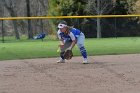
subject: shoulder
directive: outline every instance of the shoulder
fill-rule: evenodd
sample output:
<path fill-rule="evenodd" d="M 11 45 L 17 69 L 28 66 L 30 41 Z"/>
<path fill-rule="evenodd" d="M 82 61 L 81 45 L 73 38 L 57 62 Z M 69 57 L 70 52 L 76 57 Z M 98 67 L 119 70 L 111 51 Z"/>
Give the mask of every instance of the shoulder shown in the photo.
<path fill-rule="evenodd" d="M 72 28 L 69 30 L 76 30 L 76 28 Z"/>
<path fill-rule="evenodd" d="M 70 31 L 81 31 L 79 29 L 75 28 L 71 28 Z"/>
<path fill-rule="evenodd" d="M 59 29 L 57 32 L 58 36 L 61 32 Z"/>

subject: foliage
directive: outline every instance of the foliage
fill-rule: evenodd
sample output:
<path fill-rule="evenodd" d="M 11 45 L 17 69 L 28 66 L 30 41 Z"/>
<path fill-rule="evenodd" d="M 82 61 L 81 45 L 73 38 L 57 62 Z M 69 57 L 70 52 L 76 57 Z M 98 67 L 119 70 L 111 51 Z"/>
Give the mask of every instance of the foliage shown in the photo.
<path fill-rule="evenodd" d="M 78 15 L 88 15 L 107 14 L 130 14 L 135 13 L 134 7 L 135 3 L 138 0 L 112 0 L 104 0 L 106 1 L 101 0 L 100 2 L 100 6 L 97 6 L 97 0 L 85 0 L 87 1 L 81 0 L 68 0 L 70 1 L 62 0 L 50 0 L 49 14 L 51 16 L 56 16 L 63 15 L 61 16 Z M 139 30 L 136 29 L 139 29 L 139 24 L 137 24 L 138 20 L 138 18 L 114 18 L 106 19 L 102 18 L 101 23 L 102 35 L 103 37 L 122 36 L 139 36 Z M 66 20 L 68 23 L 68 24 L 80 29 L 81 30 L 85 33 L 86 37 L 96 37 L 96 24 L 97 20 L 95 19 L 63 19 L 61 20 Z M 51 23 L 53 30 L 57 31 L 56 30 L 57 24 L 60 20 L 61 19 L 54 19 L 49 23 Z"/>
<path fill-rule="evenodd" d="M 88 0 L 88 2 L 87 2 L 85 10 L 88 14 L 93 15 L 99 15 L 108 14 L 113 8 L 114 2 L 111 0 Z"/>
<path fill-rule="evenodd" d="M 84 1 L 80 0 L 52 0 L 54 1 L 50 0 L 49 7 L 49 16 L 61 16 L 59 15 L 63 16 L 67 16 L 78 15 L 84 15 L 84 7 L 86 3 Z M 73 24 L 78 21 L 75 19 L 62 19 L 62 20 L 66 20 L 67 21 L 69 25 L 75 25 L 75 24 Z M 61 19 L 56 20 L 56 19 L 52 20 L 51 19 L 51 24 L 52 22 L 54 26 L 57 25 L 57 24 L 60 20 Z M 76 28 L 78 26 L 77 23 L 76 23 Z"/>

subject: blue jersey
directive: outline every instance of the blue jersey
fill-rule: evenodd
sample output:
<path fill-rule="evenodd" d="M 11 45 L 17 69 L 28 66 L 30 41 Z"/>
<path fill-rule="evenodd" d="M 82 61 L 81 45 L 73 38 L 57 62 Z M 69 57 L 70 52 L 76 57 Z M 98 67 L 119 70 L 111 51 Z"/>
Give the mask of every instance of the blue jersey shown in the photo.
<path fill-rule="evenodd" d="M 75 38 L 79 37 L 79 36 L 81 32 L 79 29 L 73 28 L 69 30 L 71 31 L 69 32 L 72 32 L 74 34 Z"/>
<path fill-rule="evenodd" d="M 57 33 L 58 34 L 58 38 L 66 41 L 72 41 L 77 39 L 80 35 L 81 31 L 75 28 L 71 28 L 73 29 L 70 29 L 70 33 L 67 35 L 66 36 L 63 32 L 62 33 L 59 29 Z"/>

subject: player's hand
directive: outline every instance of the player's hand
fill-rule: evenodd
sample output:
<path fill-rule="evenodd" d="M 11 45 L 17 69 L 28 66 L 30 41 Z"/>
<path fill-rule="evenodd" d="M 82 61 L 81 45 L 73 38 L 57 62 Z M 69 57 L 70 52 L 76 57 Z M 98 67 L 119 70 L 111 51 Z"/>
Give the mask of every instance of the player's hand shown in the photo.
<path fill-rule="evenodd" d="M 57 45 L 61 48 L 63 48 L 65 46 L 63 45 Z"/>

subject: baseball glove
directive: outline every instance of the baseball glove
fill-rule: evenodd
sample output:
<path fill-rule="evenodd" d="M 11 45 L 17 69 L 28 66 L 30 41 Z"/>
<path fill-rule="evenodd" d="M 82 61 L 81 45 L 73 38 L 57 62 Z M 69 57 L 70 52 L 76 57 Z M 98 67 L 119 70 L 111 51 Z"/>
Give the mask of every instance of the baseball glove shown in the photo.
<path fill-rule="evenodd" d="M 72 50 L 66 50 L 66 51 L 63 56 L 65 57 L 63 58 L 69 60 L 73 57 L 73 53 Z"/>

